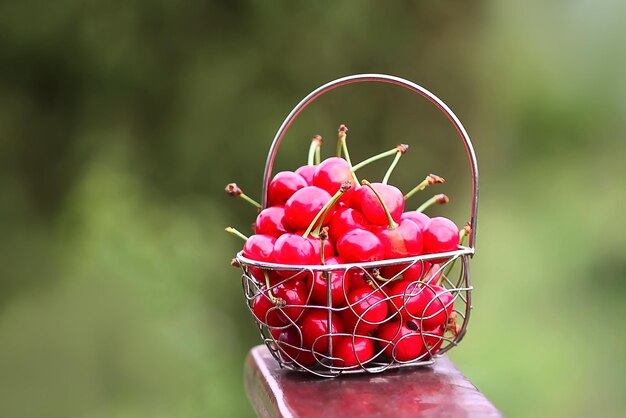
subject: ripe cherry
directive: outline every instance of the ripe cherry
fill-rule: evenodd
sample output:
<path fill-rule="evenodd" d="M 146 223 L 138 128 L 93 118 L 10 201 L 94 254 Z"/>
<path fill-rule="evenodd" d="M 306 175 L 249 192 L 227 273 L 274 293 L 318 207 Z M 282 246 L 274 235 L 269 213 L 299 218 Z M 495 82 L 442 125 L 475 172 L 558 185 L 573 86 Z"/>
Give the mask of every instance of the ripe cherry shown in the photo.
<path fill-rule="evenodd" d="M 309 285 L 311 289 L 311 301 L 316 304 L 322 306 L 327 306 L 327 294 L 328 286 L 326 274 L 330 275 L 331 297 L 331 303 L 333 307 L 340 307 L 346 305 L 346 296 L 350 291 L 350 281 L 351 275 L 346 273 L 344 278 L 345 270 L 336 270 L 324 274 L 321 272 L 315 272 Z M 325 265 L 333 265 L 342 264 L 343 260 L 338 257 L 330 257 L 325 259 Z"/>
<path fill-rule="evenodd" d="M 312 245 L 314 249 L 315 264 L 321 264 L 321 240 L 309 234 L 306 238 Z M 331 241 L 326 239 L 324 242 L 324 258 L 335 256 L 335 249 Z M 306 232 L 303 230 L 296 232 L 296 234 L 301 236 Z"/>
<path fill-rule="evenodd" d="M 310 349 L 304 348 L 301 332 L 297 326 L 291 326 L 281 331 L 276 339 L 279 350 L 279 355 L 282 361 L 288 363 L 296 363 L 302 366 L 310 366 L 316 363 L 316 360 Z"/>
<path fill-rule="evenodd" d="M 283 224 L 284 210 L 284 206 L 272 206 L 261 211 L 258 215 L 255 222 L 255 230 L 256 234 L 264 234 L 272 236 L 276 238 L 288 231 Z"/>
<path fill-rule="evenodd" d="M 330 237 L 334 242 L 338 242 L 341 237 L 351 230 L 358 229 L 368 230 L 370 228 L 370 224 L 360 212 L 348 207 L 344 207 L 344 208 L 337 210 L 331 219 L 329 225 L 329 229 Z"/>
<path fill-rule="evenodd" d="M 379 339 L 384 341 L 378 341 L 384 352 L 390 359 L 401 362 L 406 362 L 418 359 L 423 353 L 423 344 L 422 337 L 416 324 L 411 321 L 388 321 L 380 326 L 374 335 Z"/>
<path fill-rule="evenodd" d="M 402 280 L 392 287 L 388 293 L 389 297 L 389 309 L 393 312 L 399 311 L 401 315 L 405 320 L 410 319 L 420 325 L 425 329 L 432 329 L 446 323 L 453 310 L 454 300 L 454 296 L 446 289 L 440 286 L 434 285 L 428 285 L 420 286 L 419 282 L 413 282 L 406 280 Z"/>
<path fill-rule="evenodd" d="M 384 248 L 379 238 L 371 232 L 359 229 L 355 229 L 348 232 L 337 242 L 336 247 L 337 253 L 346 263 L 367 262 L 380 260 L 384 258 Z"/>
<path fill-rule="evenodd" d="M 341 315 L 346 332 L 360 335 L 364 335 L 374 329 L 387 318 L 388 309 L 384 294 L 380 291 L 369 288 L 361 287 L 351 292 L 348 296 L 348 308 L 343 311 Z"/>
<path fill-rule="evenodd" d="M 443 324 L 445 325 L 453 312 L 454 304 L 454 295 L 449 291 L 443 287 L 435 285 L 433 286 L 424 286 L 428 290 L 427 294 L 431 298 L 423 311 L 423 319 L 420 325 L 425 329 L 432 329 Z"/>
<path fill-rule="evenodd" d="M 291 196 L 298 190 L 307 186 L 306 180 L 298 174 L 288 171 L 284 171 L 276 174 L 268 186 L 268 202 L 269 206 L 284 205 Z"/>
<path fill-rule="evenodd" d="M 313 179 L 317 166 L 313 165 L 306 165 L 298 168 L 295 172 L 297 174 L 301 176 L 306 182 L 308 186 L 313 186 Z"/>
<path fill-rule="evenodd" d="M 273 236 L 261 234 L 255 234 L 246 239 L 243 249 L 243 255 L 250 259 L 263 262 L 274 262 L 274 247 L 276 240 Z M 265 278 L 262 270 L 257 267 L 250 266 L 249 271 L 256 279 L 262 283 L 265 283 Z"/>
<path fill-rule="evenodd" d="M 457 250 L 459 243 L 459 230 L 455 224 L 449 219 L 442 217 L 436 217 L 429 220 L 425 226 L 423 232 L 424 248 L 424 252 L 428 254 L 433 254 Z M 432 260 L 433 263 L 439 263 L 445 261 L 445 258 Z"/>
<path fill-rule="evenodd" d="M 426 354 L 428 358 L 432 357 L 437 353 L 444 341 L 443 337 L 445 329 L 444 325 L 441 325 L 431 330 L 425 330 L 422 334 L 424 338 L 425 345 L 423 345 L 421 355 Z"/>
<path fill-rule="evenodd" d="M 317 352 L 324 354 L 328 352 L 329 344 L 332 337 L 333 347 L 339 342 L 339 336 L 335 334 L 343 334 L 343 327 L 340 318 L 334 313 L 331 314 L 331 324 L 329 333 L 328 320 L 328 312 L 323 309 L 310 309 L 302 319 L 300 326 L 302 332 L 304 347 L 311 348 Z"/>
<path fill-rule="evenodd" d="M 413 211 L 407 211 L 409 212 L 404 212 L 401 216 L 401 220 L 408 219 L 415 223 L 423 230 L 426 224 L 430 219 L 427 215 L 421 212 Z"/>
<path fill-rule="evenodd" d="M 418 261 L 412 264 L 407 268 L 407 264 L 400 265 L 386 266 L 382 268 L 382 273 L 385 278 L 390 279 L 401 273 L 404 280 L 415 281 L 420 280 L 423 276 L 430 268 L 431 264 L 425 261 Z"/>
<path fill-rule="evenodd" d="M 336 346 L 333 347 L 333 357 L 338 358 L 333 361 L 333 365 L 340 367 L 344 367 L 348 368 L 357 366 L 361 364 L 365 364 L 373 358 L 375 353 L 374 345 L 371 338 L 355 336 L 353 340 L 352 336 L 342 336 L 339 340 Z"/>
<path fill-rule="evenodd" d="M 310 224 L 323 206 L 331 199 L 331 195 L 324 190 L 313 186 L 307 186 L 295 192 L 287 201 L 285 205 L 285 212 L 284 223 L 295 230 L 307 229 Z M 325 218 L 324 224 L 328 223 L 335 210 L 331 207 L 328 214 Z"/>
<path fill-rule="evenodd" d="M 375 225 L 387 225 L 388 223 L 386 215 L 382 205 L 375 193 L 371 189 L 360 187 L 365 190 L 360 193 L 361 200 L 360 205 L 363 214 L 368 221 Z M 379 183 L 371 183 L 372 185 L 381 196 L 395 222 L 399 222 L 404 209 L 404 197 L 399 189 L 390 185 Z"/>
<path fill-rule="evenodd" d="M 274 256 L 275 262 L 280 264 L 311 265 L 317 264 L 318 261 L 314 247 L 309 240 L 299 235 L 291 233 L 286 233 L 277 238 L 274 247 Z M 289 270 L 277 270 L 278 273 L 285 278 L 293 276 L 294 272 Z M 296 277 L 301 278 L 306 277 L 306 272 L 303 272 Z"/>
<path fill-rule="evenodd" d="M 351 186 L 355 185 L 349 163 L 345 159 L 337 157 L 331 157 L 321 162 L 317 167 L 313 180 L 313 185 L 323 189 L 332 195 L 338 191 L 344 182 L 349 181 Z M 351 187 L 350 190 L 341 197 L 340 201 L 349 202 L 354 187 Z"/>
<path fill-rule="evenodd" d="M 298 280 L 290 280 L 268 290 L 265 286 L 261 288 L 260 292 L 256 297 L 253 303 L 253 312 L 259 321 L 271 327 L 276 327 L 284 325 L 291 322 L 296 322 L 300 320 L 306 304 L 308 293 L 303 282 Z"/>

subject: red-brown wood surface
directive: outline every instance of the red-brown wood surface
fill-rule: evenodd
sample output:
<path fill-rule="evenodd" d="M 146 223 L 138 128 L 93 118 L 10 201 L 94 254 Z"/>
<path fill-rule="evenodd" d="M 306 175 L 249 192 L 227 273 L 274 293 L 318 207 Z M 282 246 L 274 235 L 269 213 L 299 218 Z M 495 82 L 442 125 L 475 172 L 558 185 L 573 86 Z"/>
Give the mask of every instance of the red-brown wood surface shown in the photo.
<path fill-rule="evenodd" d="M 265 346 L 257 346 L 251 350 L 246 361 L 245 374 L 246 391 L 256 413 L 262 417 L 323 417 L 328 418 L 335 417 L 348 418 L 353 416 L 366 417 L 414 417 L 418 416 L 439 417 L 501 417 L 500 413 L 476 387 L 469 382 L 447 357 L 438 358 L 433 366 L 386 371 L 382 374 L 347 376 L 331 379 L 314 377 L 280 368 Z"/>

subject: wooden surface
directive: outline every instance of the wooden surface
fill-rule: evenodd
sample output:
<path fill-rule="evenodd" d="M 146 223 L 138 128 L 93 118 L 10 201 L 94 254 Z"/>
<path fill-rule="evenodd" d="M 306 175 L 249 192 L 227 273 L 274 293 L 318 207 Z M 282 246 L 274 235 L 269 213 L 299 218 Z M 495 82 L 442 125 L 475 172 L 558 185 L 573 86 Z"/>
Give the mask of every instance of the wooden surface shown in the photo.
<path fill-rule="evenodd" d="M 245 383 L 247 395 L 259 417 L 322 417 L 326 418 L 376 417 L 502 417 L 498 411 L 475 386 L 469 382 L 447 357 L 438 358 L 435 365 L 401 370 L 393 370 L 378 374 L 344 376 L 332 379 L 314 377 L 280 368 L 265 346 L 256 346 L 249 352 L 245 368 Z"/>

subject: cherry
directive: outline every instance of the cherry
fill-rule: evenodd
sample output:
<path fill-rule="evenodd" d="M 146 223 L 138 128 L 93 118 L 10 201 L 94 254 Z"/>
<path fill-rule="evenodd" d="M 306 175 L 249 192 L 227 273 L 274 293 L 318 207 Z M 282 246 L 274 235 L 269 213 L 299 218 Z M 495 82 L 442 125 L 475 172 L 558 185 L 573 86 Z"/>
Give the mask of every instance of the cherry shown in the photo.
<path fill-rule="evenodd" d="M 317 263 L 316 253 L 313 244 L 307 239 L 299 235 L 291 233 L 286 233 L 277 238 L 274 247 L 274 258 L 277 263 L 281 264 L 312 265 Z M 295 272 L 288 270 L 277 270 L 278 274 L 286 278 L 291 277 Z M 308 272 L 302 272 L 295 277 L 302 278 L 306 276 Z"/>
<path fill-rule="evenodd" d="M 340 367 L 344 367 L 348 368 L 357 366 L 361 364 L 365 364 L 373 358 L 375 353 L 373 341 L 370 338 L 355 336 L 353 341 L 352 336 L 342 336 L 339 340 L 336 347 L 333 347 L 333 357 L 338 358 L 333 361 L 333 365 Z"/>
<path fill-rule="evenodd" d="M 249 237 L 246 241 L 243 248 L 243 255 L 250 259 L 263 262 L 273 262 L 274 246 L 277 239 L 273 236 L 261 234 L 256 234 Z"/>
<path fill-rule="evenodd" d="M 306 165 L 298 168 L 295 172 L 297 174 L 301 176 L 306 182 L 308 186 L 313 186 L 313 179 L 317 166 L 313 165 Z"/>
<path fill-rule="evenodd" d="M 423 232 L 424 248 L 424 252 L 428 254 L 433 254 L 457 250 L 460 238 L 459 234 L 459 230 L 455 224 L 449 219 L 442 217 L 436 217 L 429 220 L 425 226 Z M 431 262 L 438 263 L 445 261 L 445 258 L 433 260 Z"/>
<path fill-rule="evenodd" d="M 339 337 L 337 334 L 343 333 L 343 327 L 340 318 L 334 313 L 331 314 L 330 333 L 328 325 L 328 311 L 321 309 L 311 309 L 302 319 L 300 326 L 302 332 L 304 347 L 312 349 L 319 353 L 327 353 L 331 338 L 334 347 L 338 343 Z"/>
<path fill-rule="evenodd" d="M 269 290 L 264 286 L 254 300 L 253 305 L 253 311 L 258 320 L 262 323 L 270 327 L 277 327 L 292 322 L 297 322 L 300 318 L 304 310 L 308 293 L 303 282 L 298 280 L 291 280 L 273 287 Z"/>
<path fill-rule="evenodd" d="M 423 353 L 423 343 L 421 335 L 416 324 L 411 321 L 388 321 L 380 326 L 375 335 L 378 339 L 383 340 L 378 342 L 387 356 L 395 361 L 406 362 L 418 359 Z"/>
<path fill-rule="evenodd" d="M 302 336 L 298 327 L 292 326 L 279 333 L 278 337 L 276 338 L 279 349 L 279 355 L 282 361 L 288 363 L 296 363 L 302 366 L 310 366 L 316 363 L 316 360 L 310 349 L 304 348 Z"/>
<path fill-rule="evenodd" d="M 306 238 L 312 245 L 314 249 L 315 264 L 321 264 L 321 240 L 309 234 Z M 324 257 L 333 257 L 335 254 L 335 248 L 330 240 L 324 240 Z M 305 231 L 301 230 L 295 233 L 298 235 L 303 236 Z"/>
<path fill-rule="evenodd" d="M 418 282 L 413 282 L 406 280 L 398 282 L 388 293 L 389 297 L 389 309 L 393 312 L 399 311 L 401 315 L 404 319 L 413 319 L 425 329 L 432 329 L 438 326 L 446 323 L 453 311 L 454 297 L 448 290 L 440 286 L 434 285 L 430 285 L 420 286 Z"/>
<path fill-rule="evenodd" d="M 261 211 L 258 215 L 255 222 L 255 232 L 258 234 L 264 234 L 272 236 L 276 238 L 288 231 L 283 224 L 284 210 L 284 206 L 272 206 Z"/>
<path fill-rule="evenodd" d="M 443 334 L 444 336 L 445 326 L 441 325 L 429 331 L 425 329 L 422 334 L 424 338 L 425 345 L 423 345 L 422 352 L 419 354 L 422 355 L 427 354 L 427 357 L 432 357 L 437 353 L 444 341 Z"/>
<path fill-rule="evenodd" d="M 370 223 L 377 225 L 387 225 L 388 221 L 383 207 L 376 194 L 370 188 L 361 188 L 366 190 L 360 194 L 361 199 L 360 206 L 365 217 Z M 397 222 L 399 221 L 404 209 L 404 199 L 400 190 L 393 186 L 380 183 L 370 183 L 381 196 L 389 211 L 393 220 Z"/>
<path fill-rule="evenodd" d="M 337 157 L 331 157 L 321 162 L 317 167 L 313 180 L 313 185 L 318 187 L 326 191 L 331 195 L 336 193 L 340 188 L 344 182 L 349 181 L 351 186 L 355 186 L 350 165 L 345 159 Z M 341 197 L 340 201 L 349 202 L 353 187 L 348 192 Z"/>
<path fill-rule="evenodd" d="M 346 304 L 346 296 L 350 291 L 350 281 L 351 275 L 346 273 L 344 277 L 345 270 L 334 270 L 325 274 L 321 272 L 315 272 L 310 282 L 311 294 L 310 298 L 312 302 L 321 306 L 327 306 L 327 295 L 328 285 L 326 274 L 330 275 L 331 297 L 331 301 L 332 307 L 339 307 Z M 342 264 L 343 260 L 338 257 L 330 257 L 325 259 L 325 265 L 335 265 Z"/>
<path fill-rule="evenodd" d="M 295 230 L 307 229 L 310 224 L 318 213 L 331 198 L 330 194 L 324 190 L 313 186 L 307 186 L 295 192 L 287 201 L 285 205 L 285 213 L 284 222 L 289 226 Z M 330 216 L 335 212 L 331 206 L 328 216 L 325 217 L 325 224 L 330 220 Z"/>
<path fill-rule="evenodd" d="M 345 262 L 350 263 L 376 261 L 384 258 L 384 248 L 378 237 L 371 232 L 359 229 L 355 229 L 348 232 L 337 242 L 336 247 L 337 253 Z"/>
<path fill-rule="evenodd" d="M 284 205 L 291 196 L 298 190 L 307 186 L 306 180 L 298 174 L 288 171 L 284 171 L 276 174 L 268 186 L 268 202 L 269 206 Z"/>
<path fill-rule="evenodd" d="M 390 279 L 401 273 L 404 280 L 415 281 L 420 280 L 425 272 L 430 268 L 431 264 L 425 261 L 418 261 L 407 267 L 407 264 L 398 265 L 386 266 L 382 268 L 382 273 L 385 278 Z"/>
<path fill-rule="evenodd" d="M 427 215 L 421 212 L 413 211 L 407 211 L 409 212 L 404 212 L 401 216 L 401 220 L 407 219 L 412 221 L 415 223 L 423 230 L 426 224 L 430 219 Z"/>
<path fill-rule="evenodd" d="M 358 335 L 364 335 L 374 329 L 387 318 L 388 309 L 385 296 L 382 292 L 373 290 L 372 288 L 361 287 L 351 292 L 348 296 L 348 301 L 349 307 L 342 312 L 342 320 L 346 331 Z"/>
<path fill-rule="evenodd" d="M 409 220 L 401 220 L 395 227 L 382 229 L 377 235 L 384 248 L 385 254 L 385 259 L 403 258 L 420 255 L 422 252 L 422 233 L 420 229 L 416 224 Z"/>
<path fill-rule="evenodd" d="M 337 243 L 341 237 L 351 230 L 358 229 L 369 230 L 370 225 L 362 214 L 356 210 L 345 206 L 344 208 L 337 210 L 331 219 L 329 225 L 330 238 Z"/>
<path fill-rule="evenodd" d="M 368 188 L 360 186 L 355 189 L 350 201 L 350 207 L 361 213 L 363 212 L 362 209 L 361 203 L 365 194 L 367 193 L 368 189 Z"/>

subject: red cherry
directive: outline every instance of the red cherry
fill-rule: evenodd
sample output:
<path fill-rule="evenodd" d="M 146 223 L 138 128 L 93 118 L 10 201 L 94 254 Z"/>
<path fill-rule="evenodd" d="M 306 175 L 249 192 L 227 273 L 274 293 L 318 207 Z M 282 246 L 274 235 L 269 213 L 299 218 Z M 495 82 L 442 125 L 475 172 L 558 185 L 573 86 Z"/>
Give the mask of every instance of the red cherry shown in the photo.
<path fill-rule="evenodd" d="M 406 268 L 406 264 L 402 265 L 389 266 L 383 267 L 382 272 L 384 278 L 390 279 L 402 272 L 402 276 L 404 280 L 415 281 L 420 280 L 426 271 L 430 268 L 431 264 L 425 261 L 418 261 Z"/>
<path fill-rule="evenodd" d="M 425 226 L 423 232 L 424 248 L 424 252 L 428 254 L 432 254 L 453 251 L 458 249 L 459 241 L 459 230 L 455 224 L 449 219 L 442 217 L 436 217 L 429 220 Z M 445 261 L 445 258 L 443 259 L 432 260 L 432 262 L 437 263 Z"/>
<path fill-rule="evenodd" d="M 318 238 L 316 238 L 309 234 L 306 238 L 312 245 L 314 249 L 315 253 L 314 255 L 315 259 L 315 264 L 321 264 L 321 240 Z M 335 254 L 335 250 L 333 245 L 330 240 L 324 240 L 324 256 L 325 258 L 329 257 L 333 257 Z M 306 231 L 303 230 L 296 232 L 296 234 L 302 236 Z"/>
<path fill-rule="evenodd" d="M 268 200 L 269 206 L 282 205 L 298 190 L 307 186 L 307 181 L 298 174 L 288 171 L 284 171 L 276 174 L 268 186 Z"/>
<path fill-rule="evenodd" d="M 414 222 L 415 223 L 423 230 L 426 224 L 430 219 L 427 215 L 421 212 L 413 211 L 408 211 L 410 212 L 405 212 L 401 215 L 401 219 L 408 219 Z"/>
<path fill-rule="evenodd" d="M 360 335 L 364 335 L 374 329 L 387 318 L 388 309 L 384 293 L 363 287 L 351 292 L 348 296 L 348 301 L 349 307 L 342 312 L 342 319 L 346 332 Z"/>
<path fill-rule="evenodd" d="M 416 224 L 409 220 L 401 220 L 395 228 L 383 228 L 376 234 L 384 248 L 385 254 L 384 259 L 402 258 L 420 255 L 422 252 L 423 243 L 422 242 L 422 233 L 420 229 Z M 408 265 L 402 265 L 398 266 L 390 266 L 392 271 L 396 269 L 400 270 Z"/>
<path fill-rule="evenodd" d="M 334 308 L 346 305 L 346 296 L 350 291 L 350 282 L 351 274 L 346 274 L 344 278 L 345 270 L 338 270 L 329 272 L 331 289 L 331 303 Z M 326 279 L 322 272 L 315 272 L 313 276 L 313 280 L 310 280 L 311 294 L 310 300 L 314 303 L 321 306 L 327 306 L 327 292 L 328 288 Z M 338 257 L 330 257 L 325 260 L 325 265 L 333 265 L 342 264 L 343 260 Z"/>
<path fill-rule="evenodd" d="M 250 259 L 263 262 L 274 262 L 273 254 L 276 238 L 269 235 L 260 234 L 256 234 L 249 237 L 243 247 L 243 255 Z M 265 277 L 262 269 L 250 266 L 249 269 L 250 273 L 261 283 L 265 283 Z"/>
<path fill-rule="evenodd" d="M 360 205 L 365 218 L 374 225 L 388 225 L 388 220 L 382 205 L 375 193 L 368 187 L 361 187 L 366 190 L 360 193 L 361 201 Z M 390 185 L 379 183 L 372 183 L 372 185 L 378 192 L 381 196 L 395 222 L 399 221 L 403 212 L 405 202 L 402 192 L 397 188 Z"/>
<path fill-rule="evenodd" d="M 316 363 L 316 360 L 310 349 L 303 348 L 304 346 L 301 333 L 298 327 L 291 326 L 281 332 L 277 338 L 276 338 L 279 349 L 279 355 L 282 361 L 288 363 L 296 363 L 302 366 L 310 366 Z"/>
<path fill-rule="evenodd" d="M 425 262 L 425 266 L 424 270 L 427 272 L 425 278 L 424 276 L 423 281 L 425 284 L 436 285 L 440 279 L 443 270 L 440 264 L 430 264 Z M 414 279 L 405 276 L 406 279 L 413 280 L 417 280 L 419 279 Z"/>
<path fill-rule="evenodd" d="M 313 178 L 317 168 L 317 166 L 313 165 L 306 165 L 298 168 L 295 172 L 295 173 L 300 175 L 306 182 L 308 186 L 312 186 L 313 184 Z"/>
<path fill-rule="evenodd" d="M 294 193 L 287 201 L 285 205 L 285 212 L 284 223 L 295 230 L 306 230 L 317 214 L 322 208 L 332 197 L 325 190 L 312 186 L 307 186 Z M 331 207 L 325 219 L 324 224 L 328 223 L 335 210 Z"/>
<path fill-rule="evenodd" d="M 443 334 L 444 336 L 444 326 L 442 325 L 432 330 L 423 332 L 424 341 L 427 344 L 423 346 L 422 351 L 420 355 L 427 354 L 430 350 L 430 354 L 426 357 L 432 357 L 437 353 L 444 341 Z"/>
<path fill-rule="evenodd" d="M 275 298 L 281 301 L 281 304 L 275 305 L 272 301 L 266 287 L 262 287 L 260 293 L 256 297 L 253 303 L 253 312 L 260 322 L 271 327 L 275 327 L 299 320 L 304 310 L 308 293 L 303 282 L 298 280 L 290 280 L 272 288 L 271 292 Z"/>
<path fill-rule="evenodd" d="M 422 337 L 415 323 L 410 321 L 388 321 L 380 326 L 375 335 L 379 339 L 384 341 L 379 341 L 380 346 L 382 347 L 385 354 L 390 358 L 396 361 L 405 362 L 418 359 L 423 354 L 423 344 Z"/>
<path fill-rule="evenodd" d="M 281 264 L 304 265 L 312 265 L 317 264 L 318 260 L 315 255 L 315 249 L 309 240 L 299 235 L 291 233 L 286 233 L 277 238 L 274 247 L 274 258 L 277 263 Z M 294 275 L 294 271 L 288 270 L 276 270 L 283 277 L 288 278 Z M 307 272 L 303 272 L 297 276 L 297 278 L 306 278 Z"/>
<path fill-rule="evenodd" d="M 352 197 L 350 201 L 350 207 L 361 213 L 363 212 L 362 210 L 361 203 L 365 194 L 366 194 L 369 189 L 368 187 L 358 186 L 354 191 Z"/>
<path fill-rule="evenodd" d="M 328 311 L 321 309 L 311 309 L 303 318 L 300 325 L 303 337 L 304 347 L 312 349 L 319 353 L 325 354 L 328 350 L 330 340 L 332 337 L 333 346 L 338 343 L 339 336 L 334 334 L 342 334 L 343 328 L 340 318 L 334 313 L 331 314 L 331 325 L 329 333 L 328 320 Z M 328 334 L 332 335 L 329 338 Z"/>
<path fill-rule="evenodd" d="M 341 196 L 340 201 L 349 202 L 355 185 L 349 163 L 345 159 L 338 157 L 330 157 L 320 163 L 317 167 L 313 180 L 313 185 L 323 189 L 333 196 L 341 187 L 344 182 L 349 181 L 352 187 L 345 193 Z"/>
<path fill-rule="evenodd" d="M 378 237 L 371 232 L 364 230 L 356 229 L 346 233 L 336 244 L 336 249 L 338 254 L 345 262 L 350 263 L 374 261 L 380 260 L 384 258 L 384 248 Z"/>
<path fill-rule="evenodd" d="M 444 287 L 438 286 L 425 286 L 428 290 L 428 294 L 430 299 L 428 304 L 423 312 L 423 319 L 421 324 L 424 329 L 432 329 L 443 324 L 444 325 L 447 323 L 448 319 L 452 313 L 454 305 L 454 295 Z"/>
<path fill-rule="evenodd" d="M 333 365 L 340 367 L 354 367 L 366 363 L 374 357 L 374 344 L 370 338 L 355 336 L 354 339 L 350 336 L 342 336 L 336 346 L 333 346 L 333 357 L 339 358 L 337 360 L 333 360 Z"/>
<path fill-rule="evenodd" d="M 349 207 L 345 207 L 336 211 L 329 223 L 329 231 L 330 237 L 334 242 L 338 242 L 341 237 L 351 230 L 358 229 L 368 230 L 370 227 L 369 223 L 361 213 Z"/>
<path fill-rule="evenodd" d="M 264 234 L 272 236 L 276 238 L 283 234 L 287 231 L 283 223 L 284 211 L 284 206 L 272 206 L 261 211 L 258 215 L 255 222 L 255 234 Z"/>
<path fill-rule="evenodd" d="M 454 296 L 446 289 L 440 286 L 432 285 L 419 286 L 420 283 L 404 280 L 399 282 L 388 292 L 389 298 L 389 309 L 393 312 L 399 311 L 403 318 L 412 320 L 425 329 L 432 329 L 446 323 L 453 310 L 454 300 Z"/>

